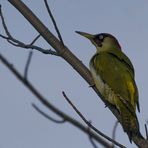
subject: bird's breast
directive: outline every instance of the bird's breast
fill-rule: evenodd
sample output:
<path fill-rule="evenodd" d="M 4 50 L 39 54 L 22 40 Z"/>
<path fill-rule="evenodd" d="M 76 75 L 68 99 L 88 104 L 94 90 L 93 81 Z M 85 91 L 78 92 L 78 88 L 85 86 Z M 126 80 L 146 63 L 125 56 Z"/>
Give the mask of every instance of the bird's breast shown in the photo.
<path fill-rule="evenodd" d="M 97 88 L 100 92 L 103 92 L 104 90 L 105 83 L 104 82 L 101 78 L 99 74 L 98 75 L 93 65 L 90 64 L 90 70 L 95 84 Z"/>
<path fill-rule="evenodd" d="M 96 71 L 93 65 L 90 63 L 90 69 L 94 82 L 96 87 L 104 98 L 105 99 L 109 102 L 114 105 L 114 99 L 117 97 L 115 93 L 114 92 L 106 82 L 105 84 L 105 82 L 101 77 Z"/>

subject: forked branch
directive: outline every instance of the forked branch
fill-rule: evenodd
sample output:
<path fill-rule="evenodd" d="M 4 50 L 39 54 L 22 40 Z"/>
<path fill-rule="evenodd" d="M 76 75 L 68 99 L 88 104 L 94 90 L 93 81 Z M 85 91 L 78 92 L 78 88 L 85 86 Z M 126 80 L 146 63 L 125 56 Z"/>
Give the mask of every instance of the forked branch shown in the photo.
<path fill-rule="evenodd" d="M 66 121 L 70 123 L 74 126 L 78 128 L 85 133 L 88 134 L 88 128 L 76 120 L 69 116 L 65 113 L 63 112 L 53 105 L 40 93 L 39 92 L 34 86 L 19 73 L 11 63 L 9 63 L 9 62 L 0 52 L 0 61 L 13 73 L 15 77 L 25 85 L 39 101 L 51 111 L 55 113 L 57 115 L 62 118 L 64 122 Z M 111 148 L 111 145 L 107 142 L 101 138 L 95 133 L 92 131 L 90 131 L 89 134 L 93 139 L 97 141 L 102 145 L 107 148 Z M 37 110 L 42 114 L 44 113 L 40 110 Z M 38 109 L 37 107 L 36 109 Z M 44 116 L 46 116 L 45 114 Z"/>

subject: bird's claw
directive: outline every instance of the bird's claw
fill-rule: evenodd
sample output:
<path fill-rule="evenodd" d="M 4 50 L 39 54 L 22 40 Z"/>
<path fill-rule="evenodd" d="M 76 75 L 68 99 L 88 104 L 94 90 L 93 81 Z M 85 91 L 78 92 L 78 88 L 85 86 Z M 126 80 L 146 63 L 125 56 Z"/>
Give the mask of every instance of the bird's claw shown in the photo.
<path fill-rule="evenodd" d="M 91 87 L 93 87 L 91 88 L 95 87 L 95 84 L 91 84 L 91 85 L 88 86 Z"/>

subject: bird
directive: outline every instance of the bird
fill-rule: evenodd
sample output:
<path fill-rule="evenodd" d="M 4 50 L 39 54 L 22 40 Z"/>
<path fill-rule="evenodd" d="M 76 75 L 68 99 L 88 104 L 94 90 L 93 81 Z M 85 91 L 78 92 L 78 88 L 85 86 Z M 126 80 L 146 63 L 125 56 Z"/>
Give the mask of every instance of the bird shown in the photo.
<path fill-rule="evenodd" d="M 138 89 L 135 80 L 135 74 L 133 65 L 129 58 L 124 54 L 120 45 L 117 39 L 112 35 L 108 33 L 92 34 L 91 34 L 84 32 L 76 31 L 78 34 L 90 40 L 92 44 L 96 47 L 96 53 L 91 57 L 89 65 L 91 74 L 94 81 L 94 84 L 107 103 L 114 107 L 115 107 L 119 114 L 121 119 L 121 124 L 123 128 L 124 132 L 125 132 L 129 135 L 128 136 L 131 143 L 133 135 L 137 135 L 143 138 L 140 132 L 139 125 L 139 124 L 136 113 L 136 108 L 140 112 Z"/>

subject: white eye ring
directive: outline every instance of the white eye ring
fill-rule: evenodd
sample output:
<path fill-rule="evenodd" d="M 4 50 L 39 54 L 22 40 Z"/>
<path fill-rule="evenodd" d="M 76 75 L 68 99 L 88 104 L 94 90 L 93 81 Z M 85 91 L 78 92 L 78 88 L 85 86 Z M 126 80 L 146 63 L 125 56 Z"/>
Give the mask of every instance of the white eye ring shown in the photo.
<path fill-rule="evenodd" d="M 99 39 L 102 40 L 103 40 L 104 36 L 103 35 L 99 35 Z"/>

